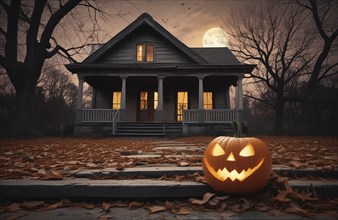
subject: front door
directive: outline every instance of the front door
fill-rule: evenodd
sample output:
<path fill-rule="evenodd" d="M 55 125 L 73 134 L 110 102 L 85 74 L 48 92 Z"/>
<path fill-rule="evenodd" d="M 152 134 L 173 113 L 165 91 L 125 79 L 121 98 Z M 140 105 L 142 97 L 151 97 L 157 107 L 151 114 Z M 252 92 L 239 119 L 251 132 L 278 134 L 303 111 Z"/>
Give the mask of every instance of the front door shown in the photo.
<path fill-rule="evenodd" d="M 138 118 L 137 116 L 138 121 L 154 121 L 154 114 L 155 110 L 157 107 L 157 92 L 148 90 L 144 90 L 139 92 L 138 107 L 137 106 Z"/>

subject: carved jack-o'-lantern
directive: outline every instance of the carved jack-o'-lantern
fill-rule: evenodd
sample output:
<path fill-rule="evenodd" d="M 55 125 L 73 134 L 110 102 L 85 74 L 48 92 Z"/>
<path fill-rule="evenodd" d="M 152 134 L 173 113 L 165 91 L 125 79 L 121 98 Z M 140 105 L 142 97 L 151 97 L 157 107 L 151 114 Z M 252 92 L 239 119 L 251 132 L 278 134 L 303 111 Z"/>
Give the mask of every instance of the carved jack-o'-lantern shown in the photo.
<path fill-rule="evenodd" d="M 248 138 L 228 137 L 222 136 L 216 138 L 208 144 L 203 157 L 203 167 L 204 175 L 209 185 L 218 192 L 234 194 L 244 194 L 258 192 L 266 186 L 269 180 L 272 168 L 271 156 L 267 145 L 261 140 L 257 138 Z"/>

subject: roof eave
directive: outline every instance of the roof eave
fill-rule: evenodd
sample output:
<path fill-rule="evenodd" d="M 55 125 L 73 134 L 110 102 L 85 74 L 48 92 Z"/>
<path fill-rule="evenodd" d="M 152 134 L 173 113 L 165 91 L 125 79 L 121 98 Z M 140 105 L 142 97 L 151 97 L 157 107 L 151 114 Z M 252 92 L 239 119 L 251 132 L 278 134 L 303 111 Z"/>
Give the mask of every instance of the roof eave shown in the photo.
<path fill-rule="evenodd" d="M 188 65 L 166 64 L 158 65 L 141 64 L 137 65 L 129 64 L 119 64 L 115 65 L 103 64 L 85 64 L 69 64 L 65 65 L 68 70 L 73 73 L 77 73 L 82 71 L 86 71 L 86 72 L 90 71 L 99 70 L 117 70 L 121 69 L 126 70 L 163 70 L 198 70 L 227 70 L 231 69 L 238 70 L 243 70 L 240 72 L 247 73 L 251 73 L 256 66 L 256 65 L 243 64 L 241 65 L 218 65 L 206 64 Z"/>

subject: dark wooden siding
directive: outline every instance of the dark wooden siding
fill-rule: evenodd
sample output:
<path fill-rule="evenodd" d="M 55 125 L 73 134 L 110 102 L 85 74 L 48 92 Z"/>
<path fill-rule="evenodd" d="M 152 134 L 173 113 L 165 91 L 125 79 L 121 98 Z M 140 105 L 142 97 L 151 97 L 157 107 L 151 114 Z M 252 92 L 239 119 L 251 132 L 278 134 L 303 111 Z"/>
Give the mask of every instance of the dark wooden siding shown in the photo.
<path fill-rule="evenodd" d="M 96 63 L 106 63 L 119 64 L 136 63 L 136 44 L 144 42 L 149 43 L 154 43 L 155 45 L 154 63 L 191 63 L 192 61 L 184 54 L 180 50 L 170 43 L 160 35 L 153 30 L 148 28 L 139 28 L 137 31 L 133 32 L 131 36 L 128 36 L 117 45 L 116 45 L 110 50 L 105 53 Z"/>

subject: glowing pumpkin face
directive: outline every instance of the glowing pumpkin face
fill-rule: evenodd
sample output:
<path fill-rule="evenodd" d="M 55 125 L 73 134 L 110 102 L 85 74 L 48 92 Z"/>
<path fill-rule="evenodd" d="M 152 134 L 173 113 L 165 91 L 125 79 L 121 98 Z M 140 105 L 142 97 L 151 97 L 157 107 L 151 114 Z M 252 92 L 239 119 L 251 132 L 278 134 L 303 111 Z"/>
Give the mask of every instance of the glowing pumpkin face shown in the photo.
<path fill-rule="evenodd" d="M 217 191 L 224 193 L 237 194 L 242 194 L 258 192 L 266 186 L 269 180 L 272 168 L 271 158 L 269 150 L 266 144 L 258 138 L 243 138 L 227 137 L 221 136 L 210 142 L 205 151 L 203 159 L 203 167 L 204 175 L 209 185 Z"/>

